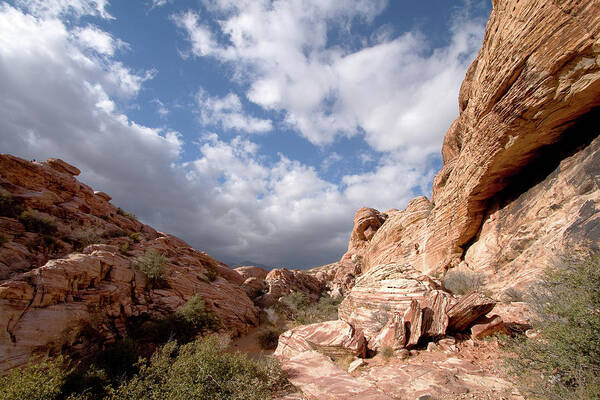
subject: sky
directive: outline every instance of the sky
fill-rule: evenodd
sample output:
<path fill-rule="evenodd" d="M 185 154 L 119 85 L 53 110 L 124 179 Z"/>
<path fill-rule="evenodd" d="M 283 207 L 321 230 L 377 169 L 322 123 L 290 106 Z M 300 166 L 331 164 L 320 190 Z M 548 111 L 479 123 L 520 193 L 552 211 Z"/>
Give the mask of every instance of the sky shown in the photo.
<path fill-rule="evenodd" d="M 114 197 L 111 203 L 135 214 L 142 221 L 162 231 L 173 234 L 224 262 L 307 268 L 337 261 L 347 248 L 355 211 L 364 205 L 382 211 L 404 208 L 410 199 L 420 195 L 430 196 L 432 178 L 440 167 L 443 136 L 458 113 L 458 92 L 466 70 L 479 50 L 491 5 L 490 0 L 111 0 L 0 0 L 0 152 L 38 161 L 55 156 L 79 167 L 83 182 Z"/>

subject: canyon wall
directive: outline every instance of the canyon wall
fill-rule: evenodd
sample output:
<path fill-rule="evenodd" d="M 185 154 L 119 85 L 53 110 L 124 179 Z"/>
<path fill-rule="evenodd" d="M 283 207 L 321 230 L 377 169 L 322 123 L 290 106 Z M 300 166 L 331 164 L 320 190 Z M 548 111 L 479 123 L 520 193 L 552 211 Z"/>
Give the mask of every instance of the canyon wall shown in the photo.
<path fill-rule="evenodd" d="M 527 286 L 557 253 L 580 246 L 597 246 L 600 242 L 598 214 L 600 195 L 599 123 L 600 119 L 600 1 L 538 1 L 496 0 L 487 26 L 481 50 L 469 68 L 459 94 L 459 115 L 446 134 L 442 149 L 443 166 L 434 179 L 431 201 L 423 196 L 412 200 L 404 211 L 392 210 L 381 213 L 371 209 L 373 215 L 382 214 L 383 223 L 370 225 L 369 236 L 358 235 L 363 228 L 356 219 L 348 250 L 342 260 L 359 260 L 362 274 L 386 264 L 408 264 L 423 273 L 440 276 L 449 269 L 459 267 L 485 273 L 490 289 L 498 291 L 508 286 Z M 356 213 L 363 216 L 365 208 Z"/>

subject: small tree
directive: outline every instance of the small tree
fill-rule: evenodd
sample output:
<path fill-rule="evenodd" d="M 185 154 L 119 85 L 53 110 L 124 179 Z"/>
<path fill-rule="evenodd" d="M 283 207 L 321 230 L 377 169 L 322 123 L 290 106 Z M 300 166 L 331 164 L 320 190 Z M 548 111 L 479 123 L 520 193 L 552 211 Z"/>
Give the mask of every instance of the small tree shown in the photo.
<path fill-rule="evenodd" d="M 535 327 L 539 333 L 536 337 L 526 340 L 514 339 L 508 340 L 509 348 L 515 354 L 507 359 L 508 370 L 519 377 L 519 381 L 526 384 L 528 390 L 533 396 L 545 399 L 600 399 L 600 252 L 589 256 L 576 255 L 562 258 L 551 267 L 546 270 L 539 285 L 533 289 L 530 295 L 530 301 L 537 315 Z"/>

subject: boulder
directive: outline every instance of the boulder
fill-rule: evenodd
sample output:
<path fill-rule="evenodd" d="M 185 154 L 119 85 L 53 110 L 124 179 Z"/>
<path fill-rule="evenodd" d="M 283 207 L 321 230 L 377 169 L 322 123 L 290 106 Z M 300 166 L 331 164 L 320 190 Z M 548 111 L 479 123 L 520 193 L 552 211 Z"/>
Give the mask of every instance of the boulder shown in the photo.
<path fill-rule="evenodd" d="M 489 317 L 484 316 L 477 319 L 471 327 L 471 337 L 475 339 L 480 339 L 500 333 L 507 333 L 507 330 L 501 317 L 497 315 L 493 315 Z"/>
<path fill-rule="evenodd" d="M 284 358 L 289 358 L 305 351 L 316 350 L 328 355 L 337 356 L 349 354 L 363 358 L 366 354 L 366 341 L 361 330 L 355 329 L 349 324 L 340 320 L 336 320 L 301 326 L 292 329 L 285 332 L 280 335 L 278 345 L 273 355 Z"/>
<path fill-rule="evenodd" d="M 478 292 L 473 292 L 460 298 L 459 301 L 448 309 L 448 331 L 460 332 L 465 331 L 471 327 L 476 320 L 490 312 L 495 307 L 496 302 L 482 293 Z"/>

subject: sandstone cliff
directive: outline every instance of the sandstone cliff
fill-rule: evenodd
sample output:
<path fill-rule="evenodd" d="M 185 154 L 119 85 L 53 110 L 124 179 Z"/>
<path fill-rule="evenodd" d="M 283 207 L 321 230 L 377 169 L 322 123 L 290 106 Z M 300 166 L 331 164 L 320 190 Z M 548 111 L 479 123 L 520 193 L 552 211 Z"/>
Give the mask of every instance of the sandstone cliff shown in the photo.
<path fill-rule="evenodd" d="M 88 353 L 104 343 L 126 335 L 132 324 L 138 327 L 173 314 L 193 296 L 200 293 L 209 310 L 220 320 L 222 328 L 233 335 L 246 332 L 249 327 L 258 323 L 258 311 L 243 289 L 243 276 L 204 253 L 194 249 L 178 238 L 159 232 L 139 222 L 135 217 L 112 205 L 107 194 L 94 191 L 74 178 L 80 171 L 61 160 L 49 160 L 44 163 L 30 162 L 8 155 L 0 155 L 0 300 L 0 371 L 26 363 L 32 353 L 60 352 L 64 350 Z M 152 248 L 166 257 L 164 282 L 158 286 L 151 285 L 146 276 L 136 266 L 136 261 Z"/>
<path fill-rule="evenodd" d="M 554 1 L 526 2 L 515 0 L 499 0 L 494 3 L 481 51 L 468 70 L 459 95 L 460 115 L 447 132 L 442 149 L 443 167 L 434 180 L 432 198 L 419 197 L 411 201 L 404 211 L 392 210 L 382 214 L 370 209 L 372 223 L 365 223 L 366 208 L 357 212 L 348 251 L 340 263 L 352 258 L 360 261 L 360 269 L 363 273 L 385 263 L 409 264 L 425 274 L 441 275 L 450 268 L 461 267 L 485 273 L 489 288 L 498 291 L 503 287 L 529 284 L 553 256 L 568 247 L 599 244 L 600 173 L 598 127 L 600 108 L 600 1 Z M 368 224 L 368 236 L 362 233 Z"/>

